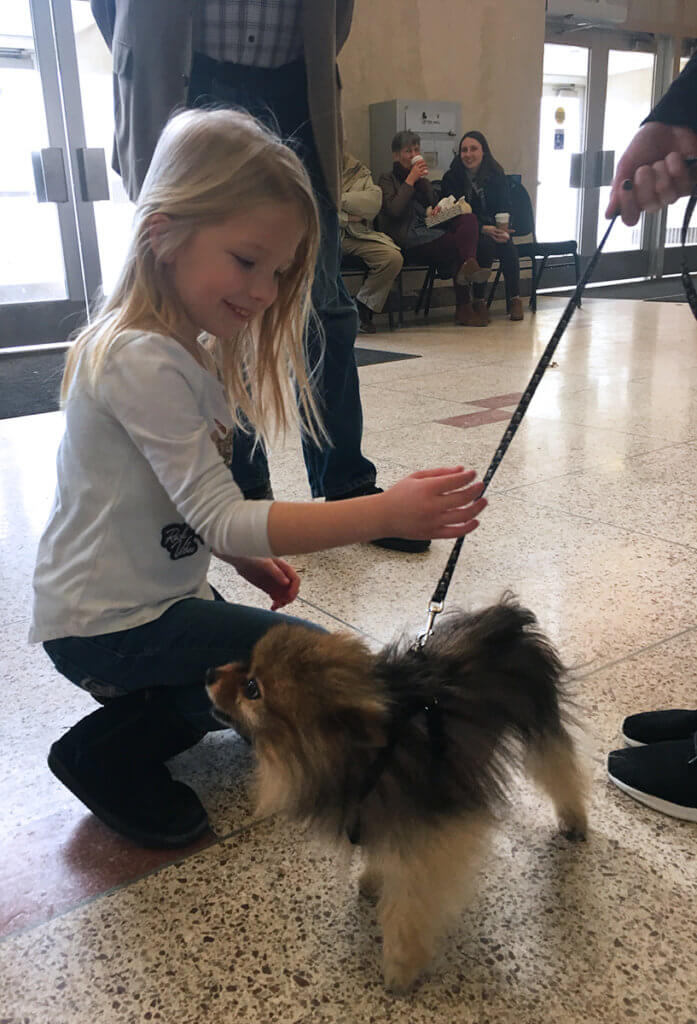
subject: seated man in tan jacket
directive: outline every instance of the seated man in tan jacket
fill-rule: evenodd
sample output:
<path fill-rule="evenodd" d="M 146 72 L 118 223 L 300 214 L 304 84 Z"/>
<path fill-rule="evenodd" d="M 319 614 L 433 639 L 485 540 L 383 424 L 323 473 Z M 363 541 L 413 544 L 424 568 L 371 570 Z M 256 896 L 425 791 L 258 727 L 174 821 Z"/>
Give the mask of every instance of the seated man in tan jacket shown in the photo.
<path fill-rule="evenodd" d="M 372 321 L 372 312 L 381 312 L 393 283 L 402 268 L 403 260 L 400 249 L 389 236 L 374 229 L 373 221 L 379 212 L 382 204 L 382 190 L 373 181 L 369 169 L 354 157 L 344 152 L 342 191 L 339 219 L 342 237 L 342 249 L 347 254 L 360 257 L 368 267 L 368 273 L 359 291 L 355 297 L 360 320 L 360 331 L 366 333 L 375 333 L 376 328 Z"/>

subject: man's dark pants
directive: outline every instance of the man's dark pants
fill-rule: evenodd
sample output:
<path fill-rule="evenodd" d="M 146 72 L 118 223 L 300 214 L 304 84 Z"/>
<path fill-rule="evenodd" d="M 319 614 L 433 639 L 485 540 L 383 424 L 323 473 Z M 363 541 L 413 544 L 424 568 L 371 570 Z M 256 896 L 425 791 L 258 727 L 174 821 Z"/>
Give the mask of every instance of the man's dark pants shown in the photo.
<path fill-rule="evenodd" d="M 223 105 L 243 108 L 273 129 L 296 150 L 310 174 L 319 208 L 321 221 L 321 240 L 312 298 L 325 332 L 326 347 L 318 392 L 323 419 L 332 444 L 320 448 L 304 438 L 303 450 L 312 496 L 335 497 L 375 482 L 376 468 L 361 452 L 363 422 L 354 347 L 358 324 L 355 306 L 340 276 L 341 249 L 337 213 L 327 192 L 310 122 L 304 61 L 300 60 L 277 69 L 267 69 L 220 63 L 197 54 L 193 64 L 189 95 L 191 106 Z M 265 452 L 260 445 L 253 451 L 253 438 L 239 431 L 233 450 L 232 473 L 244 493 L 261 489 L 269 482 L 269 470 Z M 319 339 L 311 329 L 308 348 L 311 362 L 316 362 L 320 349 Z"/>

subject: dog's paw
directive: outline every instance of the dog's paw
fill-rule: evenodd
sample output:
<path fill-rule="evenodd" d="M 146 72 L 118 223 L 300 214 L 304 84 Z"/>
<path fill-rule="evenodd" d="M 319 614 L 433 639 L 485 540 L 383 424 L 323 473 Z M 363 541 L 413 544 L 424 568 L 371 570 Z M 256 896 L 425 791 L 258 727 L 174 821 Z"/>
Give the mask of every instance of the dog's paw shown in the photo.
<path fill-rule="evenodd" d="M 561 817 L 559 821 L 559 831 L 566 839 L 572 842 L 582 842 L 586 840 L 587 830 L 587 820 L 585 814 L 568 814 Z"/>
<path fill-rule="evenodd" d="M 401 996 L 407 995 L 411 990 L 420 973 L 420 968 L 416 968 L 412 965 L 391 961 L 386 959 L 384 963 L 383 974 L 385 987 L 391 994 Z"/>
<path fill-rule="evenodd" d="M 379 875 L 375 872 L 367 868 L 363 872 L 359 879 L 358 886 L 360 895 L 371 903 L 376 904 L 380 897 L 382 885 Z"/>
<path fill-rule="evenodd" d="M 585 842 L 587 837 L 585 828 L 573 827 L 569 828 L 562 826 L 560 829 L 560 834 L 567 840 L 571 842 Z"/>

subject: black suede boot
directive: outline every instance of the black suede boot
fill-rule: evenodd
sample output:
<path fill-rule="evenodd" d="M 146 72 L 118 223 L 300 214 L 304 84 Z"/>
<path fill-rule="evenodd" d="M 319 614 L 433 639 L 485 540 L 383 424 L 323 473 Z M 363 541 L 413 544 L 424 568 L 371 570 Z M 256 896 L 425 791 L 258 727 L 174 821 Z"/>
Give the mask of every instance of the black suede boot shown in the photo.
<path fill-rule="evenodd" d="M 79 722 L 50 747 L 48 766 L 56 777 L 106 825 L 142 846 L 154 848 L 174 848 L 188 845 L 208 829 L 208 816 L 192 788 L 173 780 L 164 762 L 196 744 L 204 736 L 171 707 L 171 694 L 164 688 L 153 688 L 116 698 Z"/>

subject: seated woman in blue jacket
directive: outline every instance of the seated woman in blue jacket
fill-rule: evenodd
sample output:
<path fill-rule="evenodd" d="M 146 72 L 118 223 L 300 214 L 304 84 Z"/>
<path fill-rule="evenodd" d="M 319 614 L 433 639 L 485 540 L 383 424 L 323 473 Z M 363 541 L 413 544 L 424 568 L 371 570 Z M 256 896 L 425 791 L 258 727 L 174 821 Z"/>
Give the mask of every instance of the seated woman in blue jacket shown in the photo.
<path fill-rule="evenodd" d="M 460 141 L 458 150 L 442 180 L 441 196 L 455 195 L 456 200 L 464 196 L 479 220 L 480 236 L 477 251 L 477 259 L 481 267 L 490 267 L 497 257 L 500 261 L 505 283 L 507 305 L 511 320 L 523 320 L 523 310 L 520 294 L 520 273 L 517 251 L 509 232 L 497 226 L 495 214 L 511 212 L 510 192 L 504 170 L 492 155 L 488 142 L 482 133 L 476 130 L 467 132 Z M 474 285 L 476 300 L 484 297 L 486 285 Z"/>

